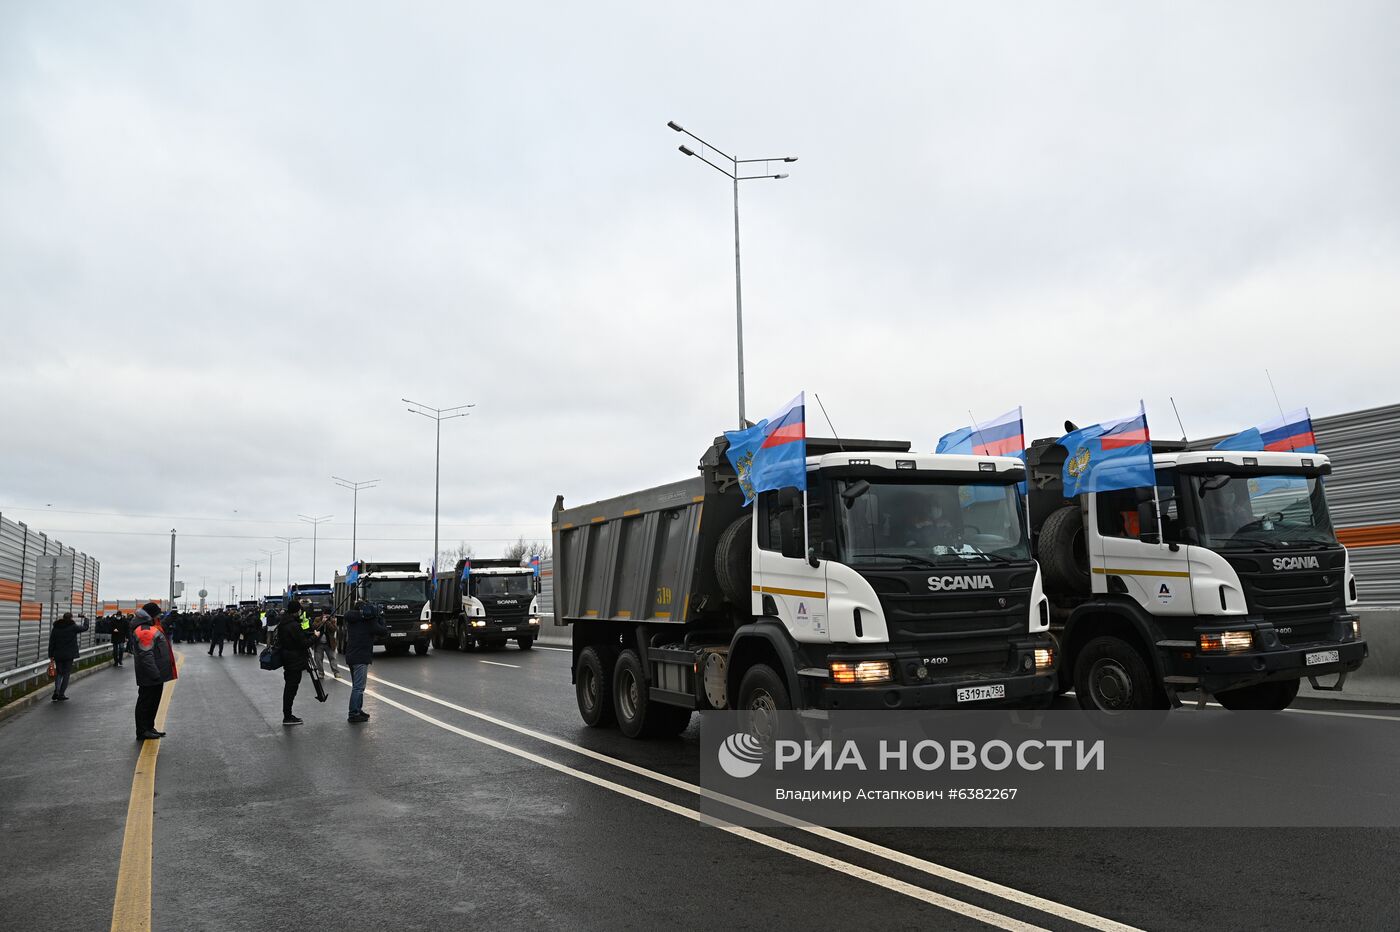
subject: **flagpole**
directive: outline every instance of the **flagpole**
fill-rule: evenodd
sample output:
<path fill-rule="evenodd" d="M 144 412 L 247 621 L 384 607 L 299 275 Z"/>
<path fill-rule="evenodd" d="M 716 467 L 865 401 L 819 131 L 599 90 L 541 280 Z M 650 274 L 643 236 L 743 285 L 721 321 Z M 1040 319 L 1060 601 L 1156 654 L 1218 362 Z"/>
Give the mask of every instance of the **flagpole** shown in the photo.
<path fill-rule="evenodd" d="M 1155 462 L 1153 455 L 1149 427 L 1145 411 L 1145 405 L 1140 399 L 1140 407 L 1148 449 L 1149 462 L 1152 468 L 1152 490 L 1158 542 L 1159 547 L 1164 544 L 1163 526 L 1158 488 L 1155 478 Z"/>

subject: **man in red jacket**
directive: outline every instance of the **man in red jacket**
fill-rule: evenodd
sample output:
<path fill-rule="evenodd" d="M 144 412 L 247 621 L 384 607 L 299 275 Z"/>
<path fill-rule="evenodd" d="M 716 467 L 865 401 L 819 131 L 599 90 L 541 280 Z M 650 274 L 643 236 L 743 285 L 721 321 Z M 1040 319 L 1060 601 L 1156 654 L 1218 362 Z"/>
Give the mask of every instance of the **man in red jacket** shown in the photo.
<path fill-rule="evenodd" d="M 155 720 L 165 683 L 175 679 L 177 675 L 173 649 L 158 621 L 160 607 L 151 601 L 135 613 L 135 624 L 131 637 L 131 653 L 134 664 L 138 695 L 135 707 L 135 726 L 138 740 L 163 738 L 166 734 L 155 729 Z"/>

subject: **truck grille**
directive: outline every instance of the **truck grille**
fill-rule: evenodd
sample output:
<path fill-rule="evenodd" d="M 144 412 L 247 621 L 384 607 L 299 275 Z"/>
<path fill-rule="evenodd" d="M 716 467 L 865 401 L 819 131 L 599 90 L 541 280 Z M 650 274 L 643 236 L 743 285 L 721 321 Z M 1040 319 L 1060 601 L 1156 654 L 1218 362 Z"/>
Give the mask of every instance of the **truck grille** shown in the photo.
<path fill-rule="evenodd" d="M 886 615 L 891 641 L 936 642 L 958 640 L 997 639 L 1004 655 L 1006 639 L 1028 631 L 1030 587 L 1034 579 L 1034 569 L 1006 571 L 992 574 L 978 568 L 977 575 L 992 575 L 996 587 L 982 591 L 961 590 L 937 592 L 927 590 L 927 574 L 866 574 L 879 599 Z"/>
<path fill-rule="evenodd" d="M 1221 554 L 1236 571 L 1244 591 L 1249 611 L 1274 625 L 1283 644 L 1296 644 L 1328 639 L 1333 615 L 1345 612 L 1344 550 L 1338 549 L 1303 553 L 1275 552 L 1256 554 Z M 1273 561 L 1278 556 L 1318 557 L 1319 568 L 1283 570 L 1274 568 Z"/>

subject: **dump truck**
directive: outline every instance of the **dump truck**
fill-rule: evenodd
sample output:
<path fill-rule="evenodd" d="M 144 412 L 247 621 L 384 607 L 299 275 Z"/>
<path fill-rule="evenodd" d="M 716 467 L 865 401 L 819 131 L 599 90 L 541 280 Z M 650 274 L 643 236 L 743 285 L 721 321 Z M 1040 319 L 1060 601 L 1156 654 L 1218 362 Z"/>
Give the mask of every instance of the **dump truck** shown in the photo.
<path fill-rule="evenodd" d="M 1333 532 L 1322 481 L 1332 470 L 1328 457 L 1316 453 L 1191 450 L 1185 442 L 1151 441 L 1156 486 L 1064 496 L 1065 446 L 1048 439 L 1035 441 L 1027 455 L 1032 535 L 1051 608 L 1051 630 L 1061 652 L 1061 690 L 1073 689 L 1082 708 L 1105 711 L 1166 708 L 1180 703 L 1178 692 L 1197 692 L 1201 703 L 1210 696 L 1229 710 L 1281 710 L 1291 704 L 1304 677 L 1317 689 L 1339 690 L 1369 653 L 1351 606 L 1359 600 L 1347 553 Z"/>
<path fill-rule="evenodd" d="M 1015 458 L 910 452 L 908 441 L 807 439 L 806 488 L 762 492 L 748 508 L 720 436 L 700 460 L 697 477 L 569 509 L 560 495 L 553 508 L 553 608 L 556 620 L 571 627 L 574 684 L 580 715 L 588 726 L 616 725 L 628 737 L 674 734 L 686 728 L 694 710 L 744 710 L 759 739 L 772 740 L 776 710 L 971 708 L 1007 704 L 1048 705 L 1056 685 L 1055 653 L 1037 565 L 1031 555 L 1021 484 L 1024 466 Z"/>
<path fill-rule="evenodd" d="M 523 650 L 531 649 L 540 629 L 539 579 L 533 568 L 508 559 L 461 559 L 453 569 L 437 573 L 433 597 L 433 647 L 466 650 L 476 647 L 502 647 L 511 639 Z"/>
<path fill-rule="evenodd" d="M 377 638 L 376 643 L 385 647 L 389 654 L 406 655 L 411 647 L 419 655 L 428 654 L 432 627 L 432 611 L 429 599 L 429 574 L 417 563 L 360 562 L 348 568 L 346 573 L 336 573 L 334 579 L 333 610 L 338 622 L 337 647 L 343 654 L 347 634 L 346 615 L 357 602 L 368 602 L 377 606 L 388 633 Z"/>
<path fill-rule="evenodd" d="M 312 613 L 331 613 L 333 608 L 333 586 L 328 583 L 306 583 L 302 584 L 292 584 L 289 588 L 289 596 L 299 602 L 304 601 L 309 602 Z"/>

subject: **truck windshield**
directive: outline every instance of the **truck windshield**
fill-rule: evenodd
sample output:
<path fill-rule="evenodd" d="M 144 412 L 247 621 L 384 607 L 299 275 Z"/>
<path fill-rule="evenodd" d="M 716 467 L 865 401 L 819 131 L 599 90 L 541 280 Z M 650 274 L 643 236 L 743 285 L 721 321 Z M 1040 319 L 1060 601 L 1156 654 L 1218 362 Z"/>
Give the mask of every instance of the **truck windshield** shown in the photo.
<path fill-rule="evenodd" d="M 516 574 L 518 575 L 481 575 L 472 577 L 472 587 L 474 594 L 495 596 L 512 595 L 533 595 L 532 575 Z"/>
<path fill-rule="evenodd" d="M 1246 476 L 1192 475 L 1189 480 L 1200 516 L 1201 545 L 1215 549 L 1332 545 L 1336 543 L 1320 481 L 1314 477 L 1271 475 Z"/>
<path fill-rule="evenodd" d="M 853 499 L 838 497 L 835 512 L 843 561 L 849 564 L 898 562 L 939 565 L 958 563 L 1022 561 L 1030 558 L 1020 494 L 1016 485 L 870 481 L 868 490 Z M 837 491 L 857 491 L 862 480 L 841 480 Z"/>
<path fill-rule="evenodd" d="M 426 579 L 385 579 L 383 580 L 367 580 L 365 598 L 377 602 L 405 602 L 414 601 L 421 602 L 426 600 Z"/>

